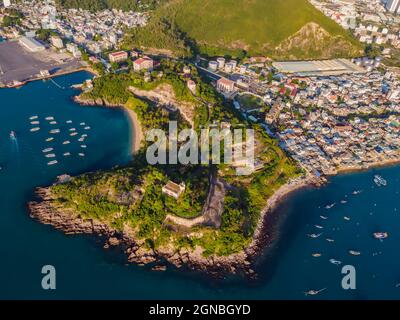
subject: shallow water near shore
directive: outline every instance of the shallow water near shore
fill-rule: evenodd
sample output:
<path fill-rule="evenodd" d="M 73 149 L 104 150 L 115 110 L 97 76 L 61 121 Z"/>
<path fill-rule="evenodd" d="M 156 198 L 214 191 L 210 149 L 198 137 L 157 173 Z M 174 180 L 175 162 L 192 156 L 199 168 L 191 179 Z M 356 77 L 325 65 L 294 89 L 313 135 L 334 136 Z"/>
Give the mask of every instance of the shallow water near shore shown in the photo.
<path fill-rule="evenodd" d="M 309 188 L 298 191 L 281 204 L 271 220 L 278 220 L 278 242 L 258 267 L 261 279 L 252 282 L 245 280 L 216 281 L 207 277 L 173 271 L 153 272 L 137 266 L 127 266 L 123 256 L 114 250 L 102 250 L 102 243 L 89 236 L 67 236 L 49 226 L 44 226 L 29 218 L 25 203 L 32 199 L 34 187 L 51 184 L 56 176 L 64 173 L 75 174 L 127 163 L 130 159 L 131 125 L 123 110 L 78 106 L 71 101 L 71 97 L 78 92 L 71 89 L 62 90 L 50 81 L 38 81 L 17 89 L 0 89 L 0 167 L 0 257 L 0 299 L 61 299 L 65 298 L 84 299 L 155 299 L 305 299 L 304 290 L 328 288 L 318 298 L 325 299 L 400 298 L 400 288 L 395 287 L 400 281 L 400 260 L 398 248 L 400 241 L 400 166 L 343 175 L 333 178 L 328 185 L 318 189 Z M 346 291 L 341 288 L 341 267 L 346 264 L 355 265 L 357 272 L 357 291 Z M 41 267 L 49 264 L 55 266 L 57 273 L 57 289 L 51 292 L 41 289 Z M 62 87 L 68 87 L 91 76 L 81 72 L 53 79 Z M 52 147 L 59 164 L 49 167 L 43 149 Z M 387 187 L 378 188 L 373 182 L 373 175 L 380 173 L 389 182 Z M 387 231 L 390 237 L 382 242 L 372 238 L 372 232 Z M 88 134 L 85 143 L 88 147 L 83 151 L 77 141 L 81 134 Z M 50 129 L 60 129 L 60 134 L 54 134 L 54 141 L 46 142 Z M 350 256 L 348 250 L 360 250 L 361 256 Z M 332 258 L 343 262 L 339 267 L 328 262 Z M 8 138 L 11 130 L 16 132 L 17 141 Z M 57 124 L 52 125 L 44 118 L 53 116 Z M 312 239 L 306 235 L 323 233 L 318 239 Z M 33 126 L 41 126 L 39 132 L 29 132 Z M 91 128 L 85 131 L 80 125 L 81 121 Z M 78 132 L 78 136 L 70 136 L 72 127 Z M 310 255 L 317 252 L 323 254 L 319 259 Z M 64 152 L 72 152 L 70 157 L 63 157 Z M 354 190 L 363 190 L 359 195 L 353 195 Z M 31 125 L 30 121 L 39 121 L 40 125 Z M 28 119 L 36 114 L 40 120 Z M 336 203 L 330 210 L 324 207 Z M 332 238 L 336 242 L 328 242 L 325 238 Z M 65 140 L 70 140 L 71 144 L 63 145 Z M 78 156 L 84 152 L 86 157 Z"/>

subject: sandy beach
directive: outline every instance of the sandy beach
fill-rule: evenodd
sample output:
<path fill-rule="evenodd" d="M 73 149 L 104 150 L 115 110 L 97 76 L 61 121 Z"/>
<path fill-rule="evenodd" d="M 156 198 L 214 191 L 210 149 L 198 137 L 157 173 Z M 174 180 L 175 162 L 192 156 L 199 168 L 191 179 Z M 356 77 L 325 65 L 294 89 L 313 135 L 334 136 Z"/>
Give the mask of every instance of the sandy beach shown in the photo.
<path fill-rule="evenodd" d="M 137 115 L 133 110 L 126 107 L 122 108 L 124 109 L 130 120 L 132 128 L 132 140 L 131 149 L 133 154 L 135 154 L 140 150 L 141 144 L 143 137 L 143 133 L 141 125 L 138 119 Z"/>

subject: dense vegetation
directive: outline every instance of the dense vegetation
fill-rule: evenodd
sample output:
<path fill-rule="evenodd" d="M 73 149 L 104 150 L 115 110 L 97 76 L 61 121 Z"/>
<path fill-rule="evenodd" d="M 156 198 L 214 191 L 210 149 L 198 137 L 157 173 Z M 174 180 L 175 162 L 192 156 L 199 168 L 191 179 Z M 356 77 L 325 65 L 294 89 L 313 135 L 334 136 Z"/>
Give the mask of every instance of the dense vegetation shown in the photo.
<path fill-rule="evenodd" d="M 84 175 L 74 178 L 70 183 L 53 186 L 52 189 L 59 204 L 72 209 L 84 218 L 93 218 L 107 223 L 118 229 L 129 228 L 150 247 L 156 248 L 173 244 L 176 249 L 202 247 L 204 255 L 227 255 L 239 252 L 251 242 L 262 209 L 271 195 L 281 186 L 301 172 L 295 164 L 279 147 L 277 142 L 268 137 L 260 127 L 255 126 L 257 143 L 257 158 L 264 163 L 264 167 L 259 171 L 249 176 L 237 176 L 233 167 L 228 165 L 165 165 L 149 166 L 145 158 L 146 142 L 130 167 Z M 107 75 L 95 79 L 93 90 L 83 94 L 86 98 L 106 100 L 111 103 L 123 105 L 135 111 L 144 131 L 153 128 L 168 129 L 169 120 L 177 120 L 179 129 L 189 126 L 177 112 L 169 112 L 152 102 L 135 97 L 127 90 L 128 86 L 134 86 L 143 90 L 152 90 L 165 82 L 172 86 L 177 100 L 196 103 L 196 129 L 215 123 L 228 122 L 235 128 L 252 126 L 227 102 L 222 99 L 212 86 L 203 79 L 192 65 L 191 77 L 197 84 L 196 96 L 192 95 L 186 86 L 187 79 L 182 72 L 184 64 L 164 59 L 152 74 L 152 81 L 145 82 L 143 74 L 131 72 Z M 210 227 L 198 226 L 188 232 L 172 229 L 165 221 L 167 214 L 185 218 L 198 217 L 201 213 L 208 194 L 211 174 L 218 174 L 229 186 L 225 199 L 221 227 L 217 229 Z M 187 188 L 178 200 L 164 195 L 161 191 L 162 186 L 169 180 L 179 183 L 184 182 Z"/>
<path fill-rule="evenodd" d="M 314 58 L 357 55 L 362 48 L 360 44 L 347 32 L 312 6 L 307 0 L 288 0 L 284 1 L 268 0 L 255 0 L 251 1 L 241 0 L 172 0 L 159 7 L 152 16 L 152 22 L 142 29 L 132 31 L 128 38 L 129 44 L 162 49 L 168 49 L 176 53 L 182 54 L 182 48 L 190 47 L 193 53 L 199 52 L 211 56 L 222 55 L 226 54 L 240 58 L 247 54 L 252 55 L 269 55 L 273 57 Z M 319 26 L 318 30 L 306 31 L 302 34 L 291 38 L 304 27 L 311 24 Z M 160 30 L 167 31 L 165 35 L 161 35 L 162 40 L 158 41 L 160 34 Z M 167 21 L 168 25 L 164 26 L 163 21 Z"/>

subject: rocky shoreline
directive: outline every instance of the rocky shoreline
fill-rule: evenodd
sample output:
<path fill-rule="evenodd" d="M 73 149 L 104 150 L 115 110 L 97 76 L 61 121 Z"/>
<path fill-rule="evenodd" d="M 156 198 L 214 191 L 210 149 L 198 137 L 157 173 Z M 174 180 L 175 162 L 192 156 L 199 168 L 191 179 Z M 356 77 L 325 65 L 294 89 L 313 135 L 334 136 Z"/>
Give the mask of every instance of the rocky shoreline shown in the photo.
<path fill-rule="evenodd" d="M 220 278 L 230 274 L 244 274 L 250 277 L 256 273 L 251 268 L 252 263 L 248 260 L 248 256 L 244 252 L 227 257 L 203 257 L 200 250 L 192 250 L 182 249 L 178 252 L 170 247 L 164 247 L 156 250 L 146 247 L 144 241 L 135 239 L 129 232 L 122 232 L 111 228 L 106 224 L 90 219 L 83 219 L 73 212 L 65 209 L 55 204 L 54 199 L 49 188 L 38 188 L 35 192 L 37 199 L 28 203 L 28 208 L 30 213 L 30 217 L 43 224 L 50 225 L 68 235 L 74 235 L 85 234 L 98 236 L 105 240 L 104 249 L 117 245 L 126 256 L 128 263 L 136 264 L 142 266 L 147 266 L 153 270 L 164 271 L 168 267 L 173 267 L 178 269 L 183 268 L 194 271 L 200 271 L 214 276 Z"/>
<path fill-rule="evenodd" d="M 319 183 L 312 178 L 301 178 L 281 187 L 269 200 L 260 217 L 260 221 L 252 242 L 246 249 L 239 253 L 224 257 L 217 256 L 203 257 L 201 248 L 197 247 L 193 250 L 183 248 L 178 251 L 171 246 L 154 249 L 148 248 L 142 240 L 135 239 L 130 230 L 119 231 L 112 228 L 106 224 L 92 219 L 82 219 L 77 213 L 58 206 L 49 188 L 38 188 L 35 192 L 37 199 L 28 203 L 29 212 L 31 217 L 43 224 L 50 225 L 68 235 L 75 235 L 84 234 L 97 236 L 104 240 L 104 248 L 117 247 L 125 254 L 128 263 L 144 266 L 156 271 L 164 271 L 169 267 L 204 273 L 220 279 L 230 275 L 238 275 L 253 279 L 258 277 L 255 267 L 258 258 L 275 239 L 271 234 L 272 226 L 265 223 L 266 217 L 273 213 L 279 203 L 291 193 L 301 188 Z"/>

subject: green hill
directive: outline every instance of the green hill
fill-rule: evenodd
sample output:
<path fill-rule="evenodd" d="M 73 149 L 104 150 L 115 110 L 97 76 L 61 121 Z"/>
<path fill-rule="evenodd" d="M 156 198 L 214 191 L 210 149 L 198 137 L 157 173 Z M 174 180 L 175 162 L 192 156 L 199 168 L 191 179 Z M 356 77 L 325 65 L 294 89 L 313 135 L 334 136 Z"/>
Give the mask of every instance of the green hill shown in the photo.
<path fill-rule="evenodd" d="M 306 0 L 171 0 L 165 5 L 157 9 L 152 18 L 156 21 L 167 21 L 182 34 L 186 36 L 186 42 L 190 39 L 200 52 L 211 55 L 230 54 L 238 55 L 240 51 L 245 51 L 252 55 L 267 55 L 282 59 L 294 59 L 339 57 L 357 55 L 362 48 L 360 44 L 346 31 L 315 8 Z M 163 46 L 157 43 L 157 30 L 145 31 L 141 34 L 137 33 L 130 40 L 156 47 Z M 169 49 L 165 47 L 161 49 Z"/>

